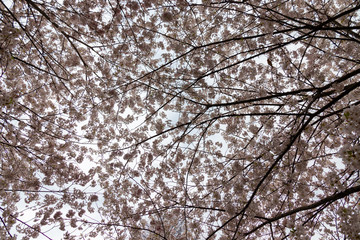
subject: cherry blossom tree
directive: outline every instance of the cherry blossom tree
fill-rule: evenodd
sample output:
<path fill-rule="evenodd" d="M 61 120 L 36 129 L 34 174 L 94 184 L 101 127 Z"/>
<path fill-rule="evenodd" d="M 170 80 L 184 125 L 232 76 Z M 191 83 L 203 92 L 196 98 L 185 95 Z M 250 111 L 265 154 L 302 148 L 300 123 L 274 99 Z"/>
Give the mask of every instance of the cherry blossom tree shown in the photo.
<path fill-rule="evenodd" d="M 63 231 L 63 238 L 158 239 L 309 239 L 315 235 L 327 239 L 360 239 L 360 187 L 359 183 L 360 89 L 360 2 L 351 0 L 309 1 L 288 0 L 198 1 L 94 1 L 47 1 L 23 0 L 10 3 L 1 0 L 1 142 L 1 237 L 32 239 L 40 234 L 50 239 L 57 239 L 45 230 L 51 227 Z M 25 222 L 21 201 L 31 205 L 35 218 Z M 101 189 L 96 193 L 89 193 L 90 188 Z"/>

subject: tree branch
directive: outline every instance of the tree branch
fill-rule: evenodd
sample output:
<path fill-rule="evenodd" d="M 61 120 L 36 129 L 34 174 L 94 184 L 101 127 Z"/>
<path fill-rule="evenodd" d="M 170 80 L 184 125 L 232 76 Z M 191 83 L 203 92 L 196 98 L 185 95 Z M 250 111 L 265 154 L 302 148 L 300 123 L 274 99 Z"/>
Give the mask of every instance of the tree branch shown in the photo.
<path fill-rule="evenodd" d="M 245 235 L 249 235 L 255 232 L 267 224 L 274 222 L 283 218 L 294 214 L 300 212 L 316 208 L 322 205 L 330 202 L 331 203 L 350 195 L 354 193 L 360 192 L 360 184 L 359 186 L 353 187 L 339 193 L 336 193 L 330 196 L 311 204 L 302 206 L 289 211 L 273 217 L 271 218 L 260 217 L 258 218 L 265 219 L 266 219 L 266 221 L 245 234 Z"/>

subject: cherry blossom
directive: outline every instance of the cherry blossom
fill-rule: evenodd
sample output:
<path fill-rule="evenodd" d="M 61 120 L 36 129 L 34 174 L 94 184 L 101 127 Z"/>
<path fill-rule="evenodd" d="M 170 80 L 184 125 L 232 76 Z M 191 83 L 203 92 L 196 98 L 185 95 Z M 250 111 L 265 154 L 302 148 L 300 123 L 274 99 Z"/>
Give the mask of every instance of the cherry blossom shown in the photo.
<path fill-rule="evenodd" d="M 360 239 L 359 210 L 360 133 L 359 80 L 360 39 L 359 24 L 360 2 L 351 0 L 309 1 L 254 0 L 234 1 L 113 1 L 85 1 L 24 0 L 0 2 L 0 110 L 0 159 L 0 239 L 58 239 L 205 239 L 310 239 L 316 235 L 327 239 Z"/>

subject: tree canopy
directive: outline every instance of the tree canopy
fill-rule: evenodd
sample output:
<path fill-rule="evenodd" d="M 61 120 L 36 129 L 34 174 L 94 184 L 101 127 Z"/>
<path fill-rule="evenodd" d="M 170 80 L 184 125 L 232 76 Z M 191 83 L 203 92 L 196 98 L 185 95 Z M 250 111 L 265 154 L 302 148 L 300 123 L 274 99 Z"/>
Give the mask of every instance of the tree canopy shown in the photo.
<path fill-rule="evenodd" d="M 0 149 L 0 239 L 7 239 L 250 239 L 310 239 L 315 236 L 327 239 L 360 239 L 360 104 L 360 2 L 352 0 L 242 0 L 238 1 L 186 0 L 171 1 L 73 0 L 21 0 L 17 1 L 0 1 Z"/>

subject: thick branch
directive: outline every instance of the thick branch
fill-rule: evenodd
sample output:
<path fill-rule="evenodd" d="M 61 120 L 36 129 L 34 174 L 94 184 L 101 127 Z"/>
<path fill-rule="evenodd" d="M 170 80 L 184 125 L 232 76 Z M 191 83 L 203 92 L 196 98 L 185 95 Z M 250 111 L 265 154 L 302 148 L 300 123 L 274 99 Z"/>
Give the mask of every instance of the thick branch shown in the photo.
<path fill-rule="evenodd" d="M 258 217 L 267 220 L 247 233 L 244 235 L 249 235 L 255 232 L 267 224 L 274 222 L 283 218 L 294 214 L 300 212 L 316 208 L 322 205 L 327 203 L 331 203 L 357 192 L 360 192 L 360 184 L 359 186 L 353 187 L 346 190 L 342 192 L 334 194 L 330 196 L 311 204 L 299 207 L 289 211 L 281 214 L 271 218 Z"/>

